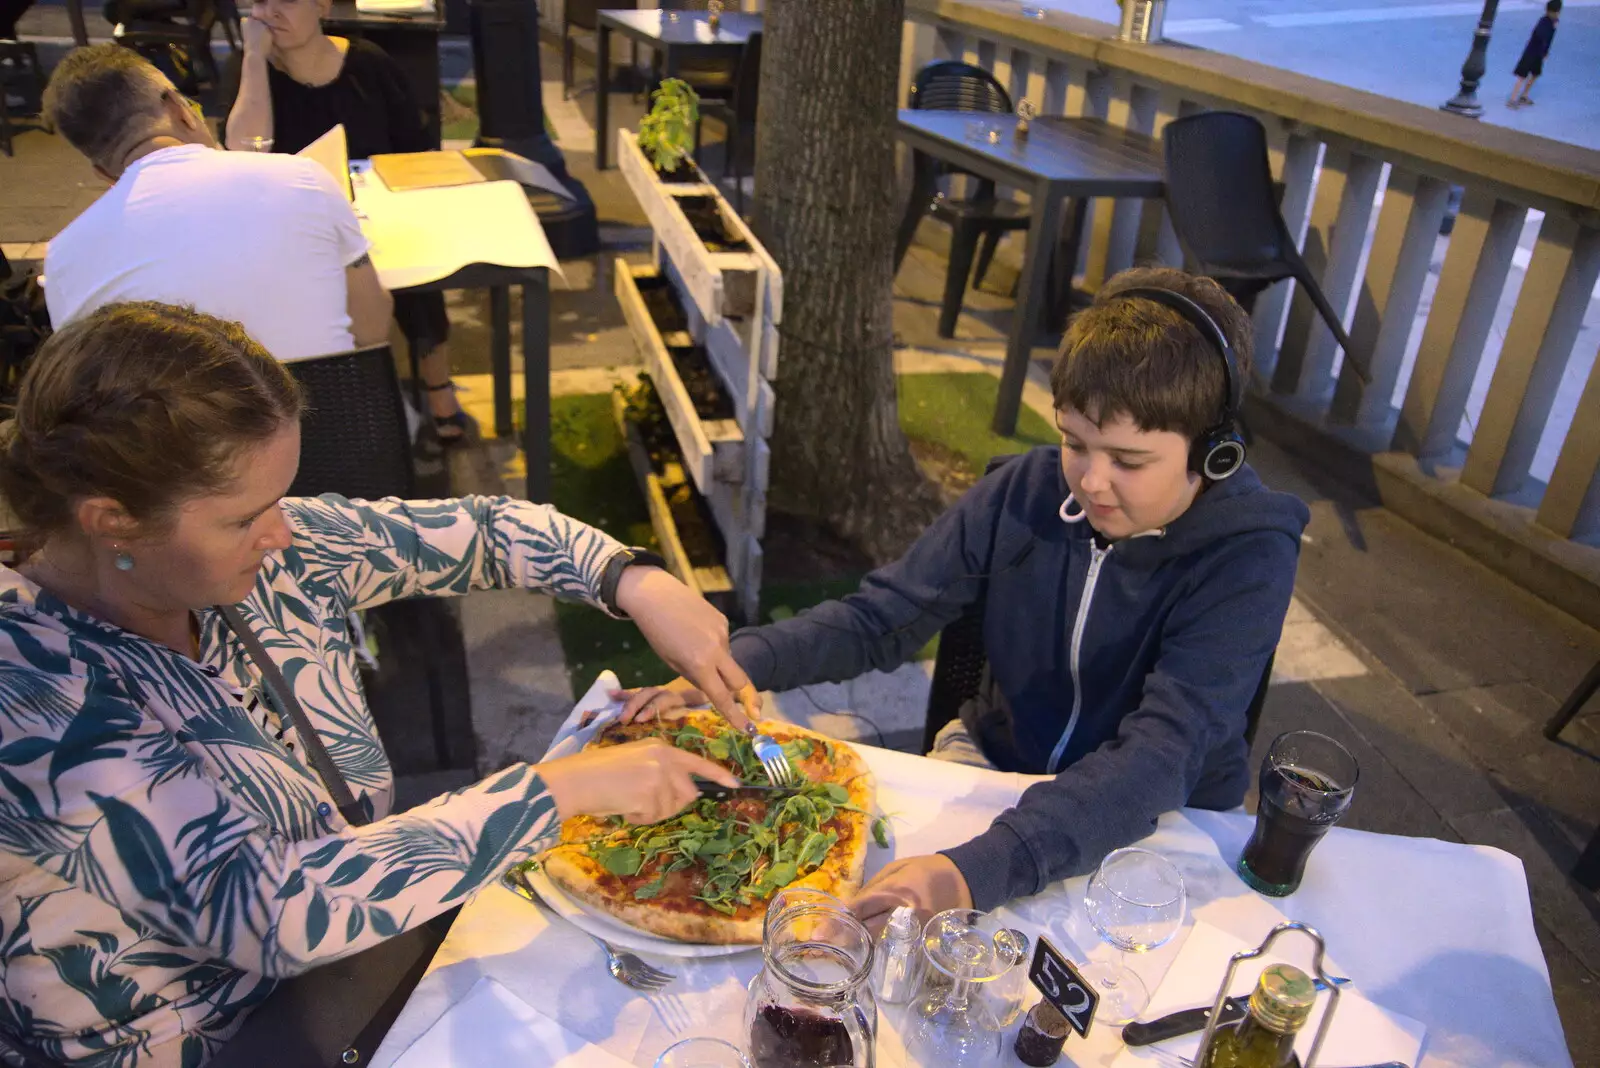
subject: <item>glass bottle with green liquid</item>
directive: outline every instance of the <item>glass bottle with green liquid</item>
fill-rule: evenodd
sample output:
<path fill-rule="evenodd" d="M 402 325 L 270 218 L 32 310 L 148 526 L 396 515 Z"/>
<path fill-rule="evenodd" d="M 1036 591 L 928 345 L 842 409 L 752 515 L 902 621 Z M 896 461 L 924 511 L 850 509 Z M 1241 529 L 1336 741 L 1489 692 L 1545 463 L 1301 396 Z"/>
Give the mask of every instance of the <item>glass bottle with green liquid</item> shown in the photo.
<path fill-rule="evenodd" d="M 1313 980 L 1300 969 L 1288 964 L 1273 964 L 1264 969 L 1249 1000 L 1249 1015 L 1235 1027 L 1217 1029 L 1205 1060 L 1198 1068 L 1286 1068 L 1298 1064 L 1294 1051 L 1296 1035 L 1308 1019 L 1317 997 Z"/>

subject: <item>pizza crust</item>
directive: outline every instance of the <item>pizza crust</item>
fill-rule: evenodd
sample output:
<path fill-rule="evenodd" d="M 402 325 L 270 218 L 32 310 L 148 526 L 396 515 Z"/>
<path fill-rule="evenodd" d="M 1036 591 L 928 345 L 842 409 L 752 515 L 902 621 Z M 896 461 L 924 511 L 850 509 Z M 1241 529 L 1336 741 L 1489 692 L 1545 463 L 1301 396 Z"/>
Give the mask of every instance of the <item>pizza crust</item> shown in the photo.
<path fill-rule="evenodd" d="M 542 857 L 546 875 L 566 894 L 596 911 L 646 933 L 680 942 L 711 945 L 760 944 L 767 901 L 747 907 L 741 915 L 730 916 L 707 909 L 689 910 L 664 907 L 660 897 L 641 902 L 587 853 L 586 842 L 609 827 L 604 821 L 582 815 L 563 822 L 561 842 Z M 863 812 L 840 812 L 829 824 L 840 836 L 820 866 L 787 886 L 818 889 L 847 900 L 861 888 L 871 836 L 871 815 L 875 806 L 875 781 L 870 769 L 850 745 L 792 724 L 763 720 L 758 727 L 779 742 L 805 737 L 818 744 L 799 770 L 813 781 L 835 783 L 849 790 L 849 803 Z M 615 726 L 600 733 L 585 748 L 615 745 L 657 733 L 660 725 L 650 722 Z M 671 726 L 694 725 L 707 734 L 727 730 L 727 723 L 712 710 L 684 710 L 663 718 Z"/>

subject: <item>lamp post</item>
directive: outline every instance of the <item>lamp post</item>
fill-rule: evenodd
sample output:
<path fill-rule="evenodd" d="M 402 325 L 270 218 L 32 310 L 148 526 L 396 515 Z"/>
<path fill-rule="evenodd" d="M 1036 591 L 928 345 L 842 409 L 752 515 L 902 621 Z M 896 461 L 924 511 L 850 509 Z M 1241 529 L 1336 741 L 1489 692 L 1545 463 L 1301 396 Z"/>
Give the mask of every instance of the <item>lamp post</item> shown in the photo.
<path fill-rule="evenodd" d="M 1499 0 L 1485 0 L 1484 5 L 1469 54 L 1461 69 L 1461 78 L 1459 92 L 1440 107 L 1444 110 L 1474 118 L 1480 117 L 1484 109 L 1477 99 L 1477 88 L 1486 70 L 1486 52 Z"/>

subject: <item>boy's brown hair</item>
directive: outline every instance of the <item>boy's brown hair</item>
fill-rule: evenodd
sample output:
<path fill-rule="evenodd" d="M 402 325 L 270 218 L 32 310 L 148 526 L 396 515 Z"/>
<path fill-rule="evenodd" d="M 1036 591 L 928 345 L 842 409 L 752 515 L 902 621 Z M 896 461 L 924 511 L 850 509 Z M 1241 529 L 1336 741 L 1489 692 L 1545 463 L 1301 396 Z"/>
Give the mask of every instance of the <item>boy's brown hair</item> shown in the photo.
<path fill-rule="evenodd" d="M 1253 353 L 1252 321 L 1232 297 L 1213 280 L 1163 266 L 1124 270 L 1102 285 L 1091 306 L 1076 315 L 1067 329 L 1051 379 L 1054 404 L 1058 410 L 1074 409 L 1099 424 L 1125 414 L 1143 431 L 1175 431 L 1192 442 L 1217 425 L 1225 408 L 1226 378 L 1223 360 L 1211 342 L 1177 312 L 1154 301 L 1137 297 L 1119 298 L 1118 294 L 1138 286 L 1173 290 L 1193 300 L 1216 322 L 1235 352 L 1237 374 L 1246 381 Z"/>

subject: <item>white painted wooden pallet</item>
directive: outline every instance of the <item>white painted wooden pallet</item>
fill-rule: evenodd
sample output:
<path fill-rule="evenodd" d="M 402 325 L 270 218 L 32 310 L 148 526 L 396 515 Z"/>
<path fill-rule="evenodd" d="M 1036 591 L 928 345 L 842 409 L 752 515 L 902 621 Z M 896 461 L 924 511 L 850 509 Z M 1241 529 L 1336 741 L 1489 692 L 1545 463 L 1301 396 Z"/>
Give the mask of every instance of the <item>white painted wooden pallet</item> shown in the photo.
<path fill-rule="evenodd" d="M 778 328 L 782 310 L 782 278 L 777 265 L 715 186 L 708 183 L 660 183 L 631 131 L 618 130 L 617 153 L 620 168 L 654 230 L 654 267 L 631 267 L 617 260 L 615 290 L 684 454 L 685 466 L 722 534 L 726 548 L 726 571 L 737 591 L 739 607 L 747 619 L 756 619 L 763 562 L 761 542 L 765 532 L 775 394 L 771 383 L 778 370 Z M 705 347 L 711 364 L 734 400 L 735 420 L 708 422 L 698 419 L 667 350 L 682 340 L 660 337 L 634 281 L 657 269 L 667 275 L 682 299 L 693 341 Z M 711 197 L 727 229 L 749 245 L 748 252 L 708 252 L 678 203 L 685 196 Z"/>

